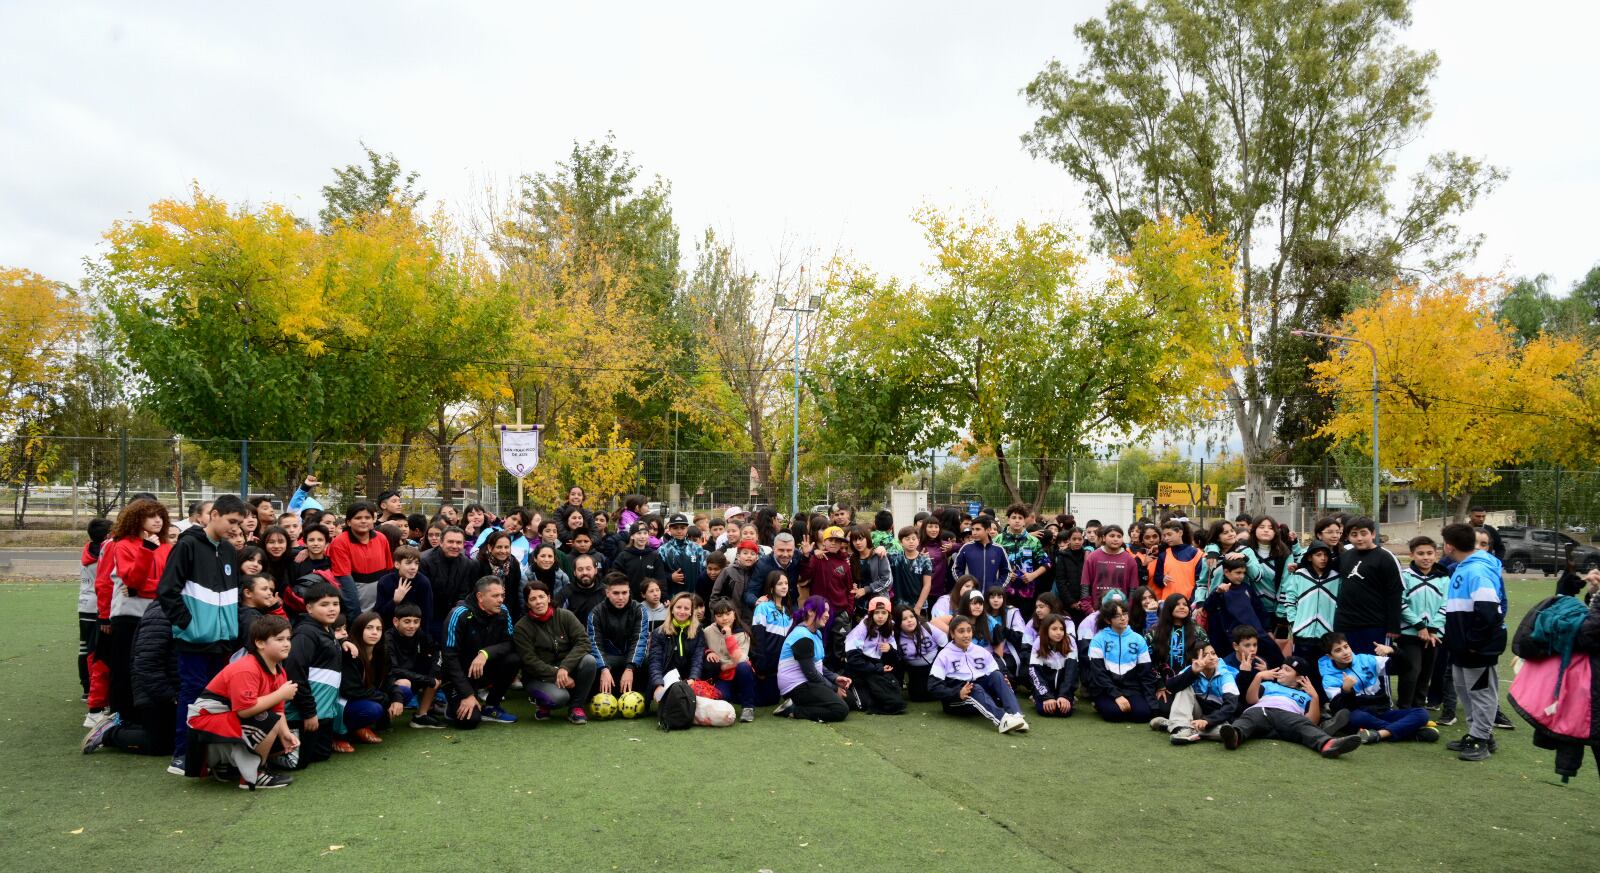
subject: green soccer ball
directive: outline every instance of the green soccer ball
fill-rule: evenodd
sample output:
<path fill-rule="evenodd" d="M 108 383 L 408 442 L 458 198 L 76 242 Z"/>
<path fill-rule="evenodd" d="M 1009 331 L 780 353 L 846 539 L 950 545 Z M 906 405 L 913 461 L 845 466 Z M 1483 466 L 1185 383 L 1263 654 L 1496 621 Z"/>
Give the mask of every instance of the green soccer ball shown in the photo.
<path fill-rule="evenodd" d="M 645 711 L 645 697 L 640 693 L 635 691 L 624 694 L 620 699 L 617 709 L 623 718 L 632 719 L 637 717 Z"/>
<path fill-rule="evenodd" d="M 618 701 L 612 694 L 600 693 L 591 698 L 590 715 L 601 720 L 611 719 L 617 714 L 618 706 Z"/>

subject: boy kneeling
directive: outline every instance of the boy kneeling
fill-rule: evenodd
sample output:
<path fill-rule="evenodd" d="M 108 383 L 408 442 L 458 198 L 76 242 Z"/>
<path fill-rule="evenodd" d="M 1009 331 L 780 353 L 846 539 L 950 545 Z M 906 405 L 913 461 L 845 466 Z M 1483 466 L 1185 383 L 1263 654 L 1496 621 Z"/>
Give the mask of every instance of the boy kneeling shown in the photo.
<path fill-rule="evenodd" d="M 1280 668 L 1259 671 L 1245 696 L 1250 708 L 1219 730 L 1226 750 L 1237 750 L 1246 739 L 1265 736 L 1298 742 L 1327 758 L 1335 758 L 1362 745 L 1360 736 L 1333 737 L 1319 728 L 1320 706 L 1317 691 L 1306 676 L 1311 668 L 1303 657 L 1289 657 Z M 1329 727 L 1339 731 L 1348 721 L 1348 716 L 1342 712 Z"/>
<path fill-rule="evenodd" d="M 282 617 L 269 615 L 256 619 L 249 629 L 248 654 L 230 663 L 210 681 L 189 708 L 187 720 L 191 744 L 197 740 L 222 746 L 238 774 L 238 787 L 250 790 L 288 787 L 293 778 L 268 772 L 261 768 L 270 754 L 291 752 L 299 745 L 284 716 L 284 704 L 298 692 L 298 683 L 288 681 L 282 665 L 291 652 L 290 624 Z"/>

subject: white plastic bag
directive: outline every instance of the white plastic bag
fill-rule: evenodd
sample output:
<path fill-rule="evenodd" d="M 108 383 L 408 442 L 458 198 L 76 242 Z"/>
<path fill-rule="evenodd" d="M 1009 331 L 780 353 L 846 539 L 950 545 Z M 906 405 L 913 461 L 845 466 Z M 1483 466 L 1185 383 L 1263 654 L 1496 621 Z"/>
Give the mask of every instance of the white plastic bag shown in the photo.
<path fill-rule="evenodd" d="M 727 727 L 733 725 L 736 720 L 736 713 L 733 704 L 727 701 L 696 696 L 695 722 L 696 726 L 713 727 Z"/>

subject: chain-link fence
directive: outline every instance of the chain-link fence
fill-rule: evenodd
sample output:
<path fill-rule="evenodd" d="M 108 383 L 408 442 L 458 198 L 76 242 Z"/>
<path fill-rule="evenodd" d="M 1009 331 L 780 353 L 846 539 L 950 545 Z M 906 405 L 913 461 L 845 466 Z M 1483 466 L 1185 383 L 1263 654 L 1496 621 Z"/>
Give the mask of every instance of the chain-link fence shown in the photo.
<path fill-rule="evenodd" d="M 308 473 L 319 478 L 318 499 L 333 509 L 393 489 L 409 509 L 431 515 L 441 503 L 481 503 L 498 514 L 518 505 L 547 509 L 564 501 L 571 484 L 584 487 L 590 507 L 617 507 L 626 495 L 639 494 L 656 508 L 718 513 L 729 505 L 791 513 L 792 466 L 790 454 L 660 448 L 543 446 L 538 467 L 520 483 L 502 470 L 495 435 L 485 429 L 441 443 L 427 438 L 401 443 L 196 442 L 176 437 L 113 435 L 46 435 L 9 449 L 6 484 L 0 488 L 0 526 L 72 529 L 115 511 L 135 494 L 148 491 L 173 508 L 242 489 L 285 502 Z M 1265 490 L 1254 498 L 1246 491 L 1244 466 L 1237 457 L 1183 459 L 1134 450 L 1112 459 L 965 458 L 942 454 L 923 456 L 822 456 L 804 452 L 799 456 L 798 507 L 806 511 L 843 502 L 862 509 L 977 505 L 1001 510 L 1016 499 L 1037 506 L 1043 516 L 1069 512 L 1081 519 L 1125 523 L 1173 509 L 1197 521 L 1264 512 L 1302 532 L 1329 512 L 1371 512 L 1371 468 L 1329 461 L 1316 465 L 1262 467 Z M 1600 541 L 1600 472 L 1526 467 L 1518 469 L 1384 469 L 1381 517 L 1389 541 L 1418 532 L 1434 533 L 1447 521 L 1481 505 L 1495 524 L 1554 530 L 1581 542 Z M 243 458 L 248 458 L 249 477 L 239 475 Z"/>

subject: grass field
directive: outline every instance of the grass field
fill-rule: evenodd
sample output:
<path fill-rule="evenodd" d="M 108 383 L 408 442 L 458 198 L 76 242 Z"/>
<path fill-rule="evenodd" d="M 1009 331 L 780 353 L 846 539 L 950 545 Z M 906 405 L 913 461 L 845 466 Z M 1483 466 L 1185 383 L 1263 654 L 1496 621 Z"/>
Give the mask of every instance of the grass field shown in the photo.
<path fill-rule="evenodd" d="M 1460 763 L 1440 745 L 1374 745 L 1339 761 L 1324 761 L 1299 746 L 1259 740 L 1232 754 L 1215 744 L 1175 749 L 1143 726 L 1114 726 L 1081 715 L 1060 723 L 1036 718 L 1030 735 L 1000 737 L 984 723 L 954 719 L 921 704 L 902 717 L 855 716 L 833 727 L 761 716 L 755 724 L 662 735 L 651 722 L 606 722 L 577 728 L 560 721 L 484 727 L 475 733 L 392 729 L 385 743 L 307 770 L 285 791 L 255 793 L 165 774 L 165 760 L 78 751 L 83 711 L 75 671 L 74 587 L 67 584 L 0 584 L 0 870 L 511 870 L 568 871 L 645 870 L 963 870 L 1310 869 L 1347 870 L 1593 870 L 1600 850 L 1600 783 L 1592 766 L 1569 786 L 1560 786 L 1549 753 L 1532 748 L 1528 726 L 1498 734 L 1502 750 L 1488 763 Z M 1543 581 L 1512 583 L 1514 614 L 1550 589 Z"/>

